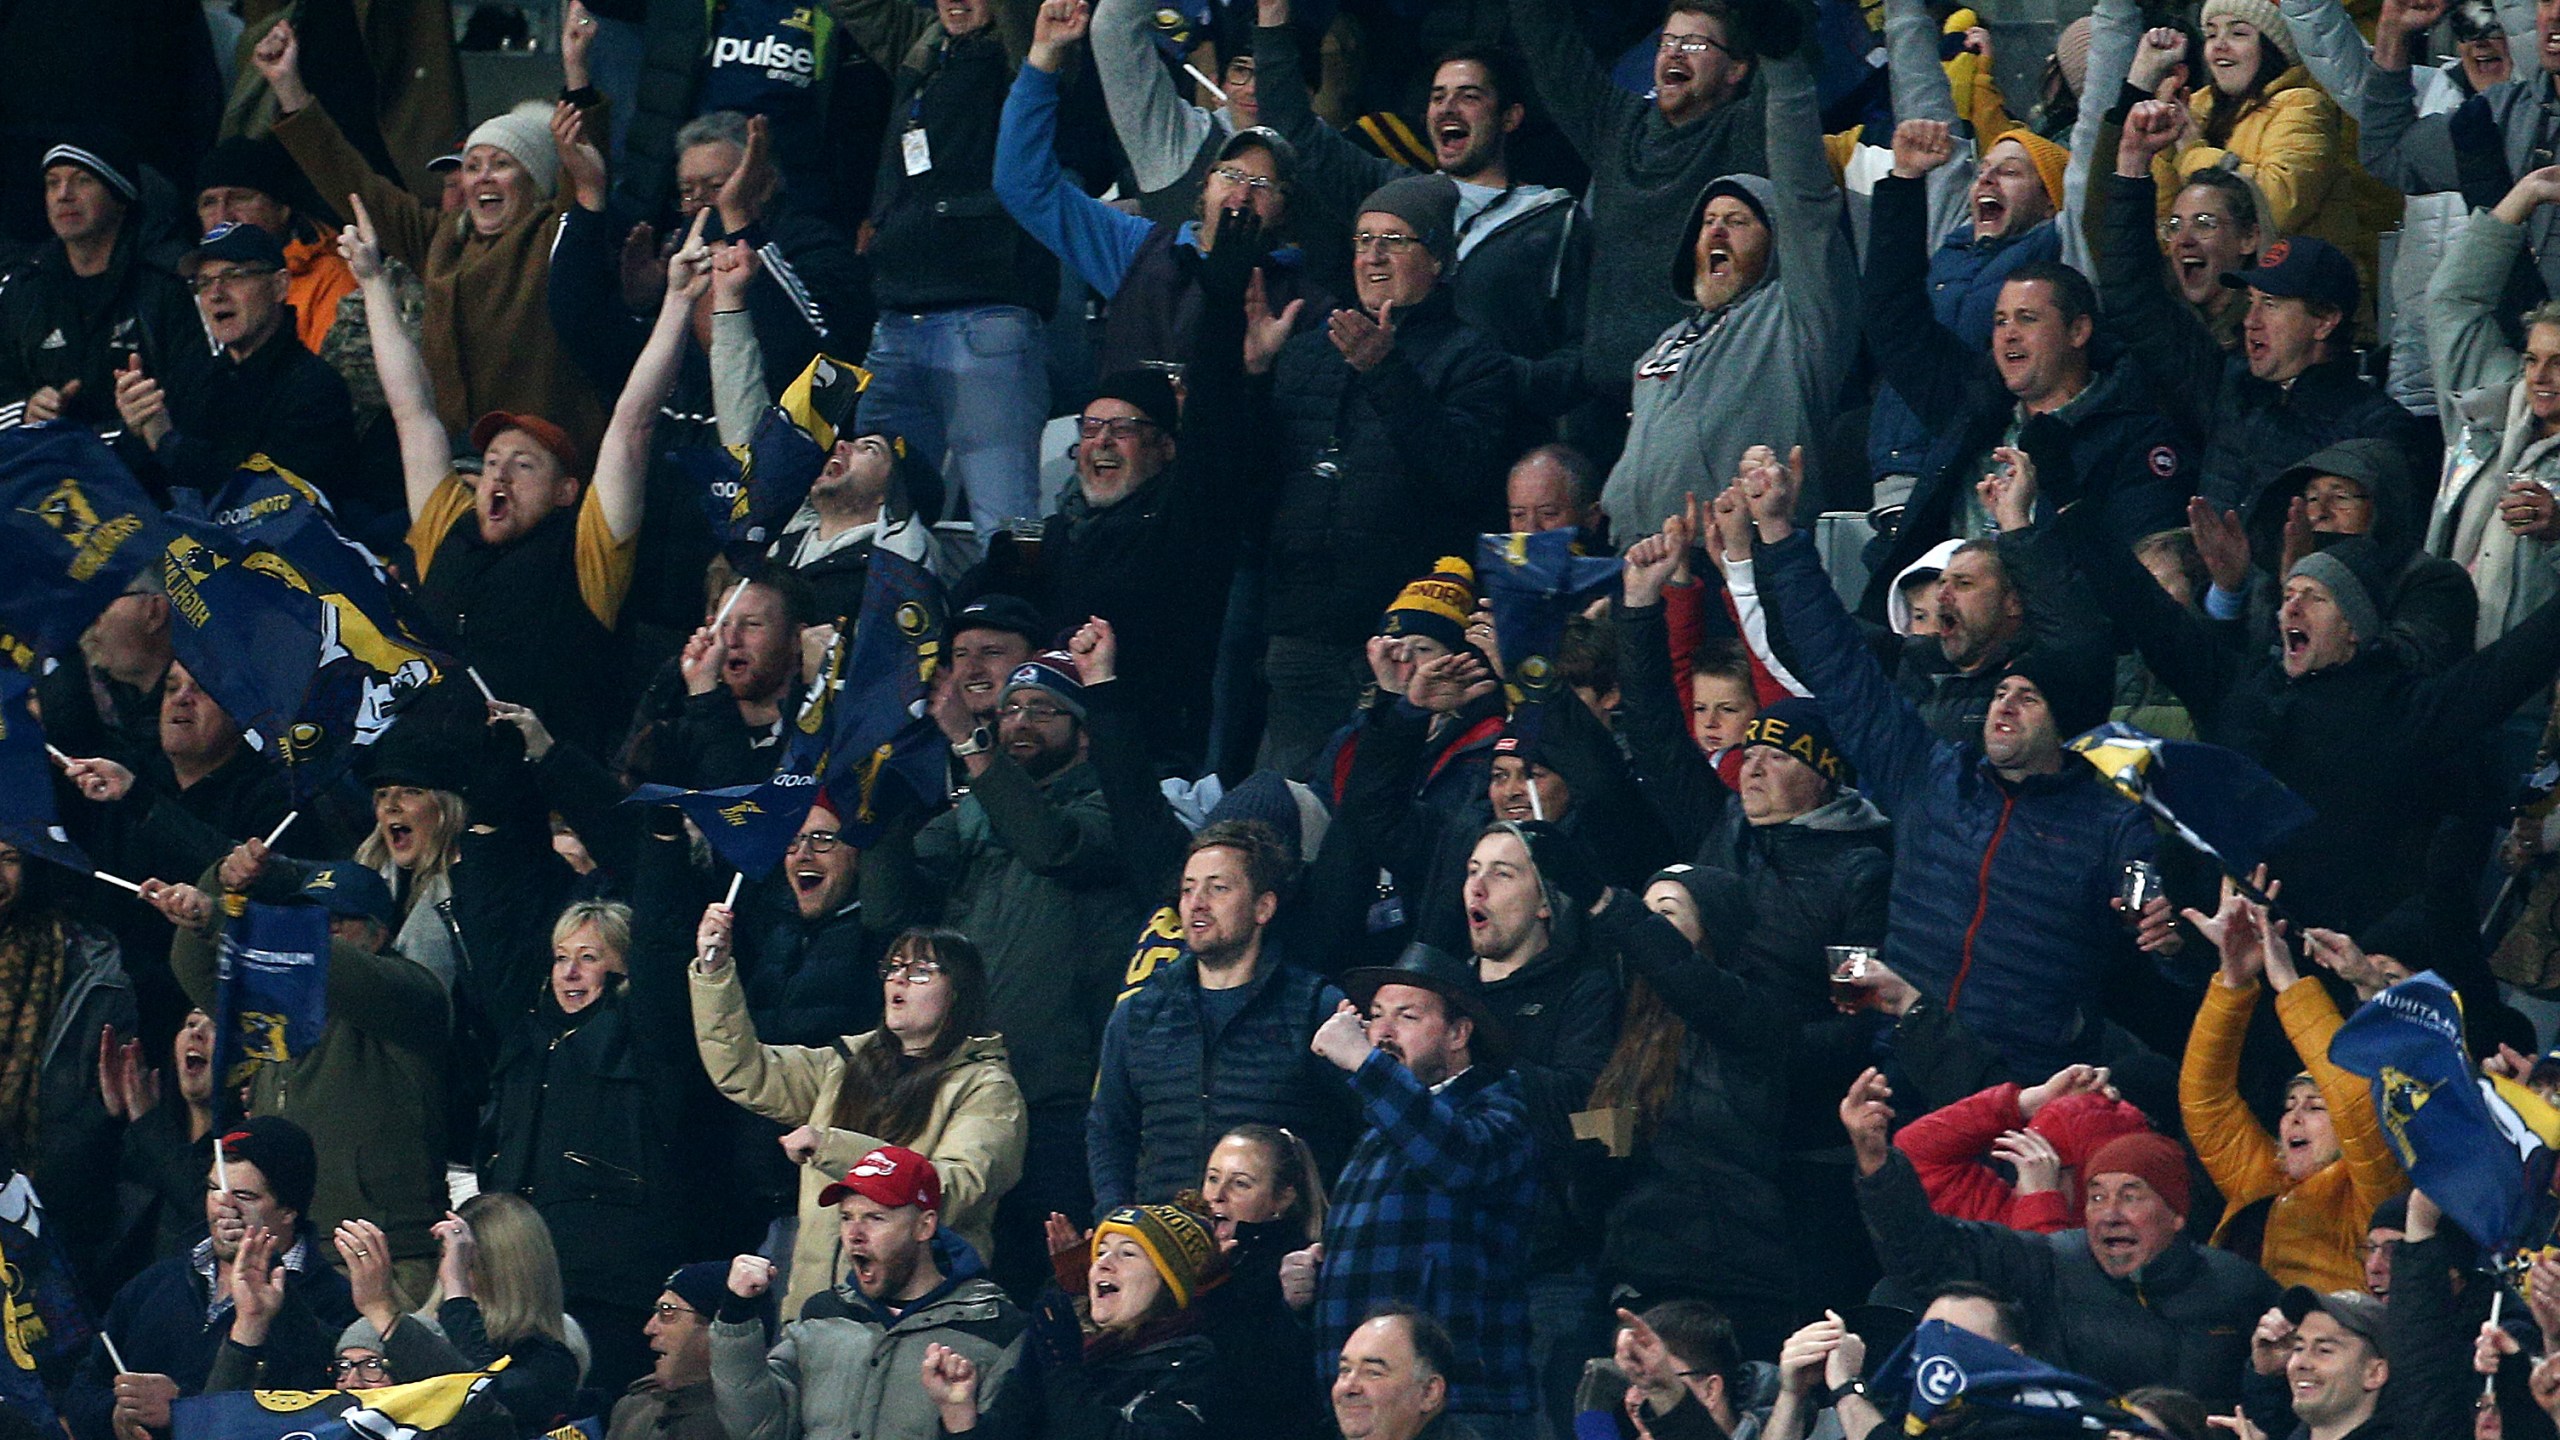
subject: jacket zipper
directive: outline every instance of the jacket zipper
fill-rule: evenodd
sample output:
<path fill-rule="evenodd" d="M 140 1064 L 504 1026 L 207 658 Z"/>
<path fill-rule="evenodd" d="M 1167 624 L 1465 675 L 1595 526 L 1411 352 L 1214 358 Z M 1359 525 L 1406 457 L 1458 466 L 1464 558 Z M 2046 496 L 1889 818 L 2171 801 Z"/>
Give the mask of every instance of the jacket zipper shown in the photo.
<path fill-rule="evenodd" d="M 2004 794 L 2001 817 L 1986 849 L 1977 876 L 1977 907 L 1966 932 L 1959 968 L 1950 986 L 1946 1002 L 1949 1013 L 1955 1013 L 1960 994 L 1973 962 L 1975 941 L 1987 917 L 1989 876 L 2015 805 L 2015 795 Z"/>

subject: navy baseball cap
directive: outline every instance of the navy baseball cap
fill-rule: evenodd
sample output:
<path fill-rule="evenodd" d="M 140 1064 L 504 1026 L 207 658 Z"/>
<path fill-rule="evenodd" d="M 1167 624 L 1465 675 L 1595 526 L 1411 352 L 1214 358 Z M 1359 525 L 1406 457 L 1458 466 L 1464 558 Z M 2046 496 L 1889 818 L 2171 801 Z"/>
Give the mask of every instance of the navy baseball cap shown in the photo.
<path fill-rule="evenodd" d="M 334 915 L 372 920 L 395 931 L 401 923 L 389 884 L 376 871 L 352 861 L 339 861 L 312 869 L 297 893 L 298 899 L 317 904 Z"/>
<path fill-rule="evenodd" d="M 2359 304 L 2360 284 L 2352 262 L 2336 246 L 2316 237 L 2299 235 L 2280 238 L 2266 248 L 2254 265 L 2221 275 L 2221 283 L 2228 288 L 2257 290 L 2270 296 L 2302 298 L 2331 306 L 2344 313 L 2353 313 Z"/>
<path fill-rule="evenodd" d="M 287 263 L 281 243 L 261 226 L 240 222 L 230 222 L 215 227 L 186 255 L 183 269 L 190 274 L 203 263 L 218 260 L 282 270 Z"/>

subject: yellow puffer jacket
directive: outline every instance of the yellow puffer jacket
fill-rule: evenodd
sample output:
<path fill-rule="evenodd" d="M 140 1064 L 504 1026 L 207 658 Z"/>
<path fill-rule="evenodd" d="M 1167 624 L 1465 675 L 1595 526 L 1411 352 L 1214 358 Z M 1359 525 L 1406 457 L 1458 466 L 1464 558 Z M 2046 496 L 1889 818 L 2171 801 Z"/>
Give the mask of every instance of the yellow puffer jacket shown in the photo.
<path fill-rule="evenodd" d="M 2259 97 L 2234 102 L 2208 85 L 2188 96 L 2199 134 L 2206 132 L 2219 108 L 2236 103 L 2241 107 L 2225 146 L 2199 144 L 2177 147 L 2154 160 L 2161 212 L 2165 215 L 2184 179 L 2209 168 L 2231 168 L 2258 187 L 2275 235 L 2308 234 L 2330 241 L 2354 261 L 2362 288 L 2357 335 L 2370 339 L 2376 289 L 2378 235 L 2400 223 L 2403 196 L 2369 177 L 2356 162 L 2357 130 L 2332 99 L 2297 65 L 2284 70 Z"/>
<path fill-rule="evenodd" d="M 2180 1108 L 2189 1139 L 2227 1204 L 2213 1241 L 2223 1245 L 2237 1216 L 2262 1200 L 2270 1201 L 2259 1254 L 2260 1265 L 2282 1285 L 2307 1285 L 2322 1292 L 2363 1289 L 2362 1246 L 2374 1208 L 2410 1186 L 2380 1133 L 2366 1080 L 2328 1063 L 2329 1042 L 2343 1022 L 2322 985 L 2305 979 L 2277 995 L 2278 1018 L 2325 1100 L 2343 1154 L 2297 1184 L 2288 1179 L 2280 1163 L 2278 1143 L 2234 1092 L 2241 1050 L 2261 989 L 2257 982 L 2236 988 L 2217 982 L 2208 985 L 2187 1045 L 2180 1075 Z"/>

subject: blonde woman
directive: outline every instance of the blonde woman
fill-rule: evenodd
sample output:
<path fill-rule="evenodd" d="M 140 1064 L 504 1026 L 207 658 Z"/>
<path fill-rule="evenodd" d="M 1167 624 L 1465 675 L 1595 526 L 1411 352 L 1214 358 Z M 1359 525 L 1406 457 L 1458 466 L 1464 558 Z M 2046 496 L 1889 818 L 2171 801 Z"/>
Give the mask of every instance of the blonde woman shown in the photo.
<path fill-rule="evenodd" d="M 574 1417 L 568 1412 L 587 1369 L 575 1346 L 565 1312 L 559 1259 L 548 1224 L 530 1203 L 509 1193 L 474 1195 L 433 1229 L 442 1244 L 437 1288 L 425 1307 L 456 1351 L 472 1368 L 484 1368 L 503 1355 L 511 1361 L 493 1386 L 494 1397 L 506 1406 L 525 1436 L 536 1436 Z"/>
<path fill-rule="evenodd" d="M 997 1201 L 1019 1179 L 1027 1137 L 1027 1116 L 1000 1036 L 987 1033 L 985 964 L 975 945 L 955 930 L 918 928 L 898 936 L 882 960 L 883 1020 L 879 1028 L 824 1048 L 760 1044 L 732 958 L 730 907 L 707 906 L 699 928 L 690 988 L 697 1048 L 719 1093 L 776 1123 L 798 1126 L 781 1138 L 784 1150 L 801 1169 L 798 1239 L 781 1313 L 787 1318 L 842 1279 L 832 1208 L 819 1204 L 818 1193 L 874 1147 L 897 1144 L 928 1156 L 942 1181 L 942 1226 L 984 1258 Z"/>
<path fill-rule="evenodd" d="M 458 968 L 451 933 L 436 908 L 453 896 L 450 875 L 467 821 L 467 805 L 459 792 L 467 780 L 462 756 L 425 736 L 425 726 L 418 726 L 419 738 L 411 739 L 397 727 L 382 740 L 370 768 L 374 826 L 355 851 L 357 862 L 380 873 L 392 889 L 401 917 L 392 948 L 428 968 L 450 992 Z"/>

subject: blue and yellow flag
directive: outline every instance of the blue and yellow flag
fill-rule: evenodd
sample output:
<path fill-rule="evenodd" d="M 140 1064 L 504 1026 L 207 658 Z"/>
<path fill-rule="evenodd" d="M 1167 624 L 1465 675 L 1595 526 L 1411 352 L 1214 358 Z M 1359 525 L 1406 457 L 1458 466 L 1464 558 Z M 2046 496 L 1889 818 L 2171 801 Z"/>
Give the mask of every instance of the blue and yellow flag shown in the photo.
<path fill-rule="evenodd" d="M 2387 989 L 2354 1011 L 2330 1042 L 2329 1061 L 2369 1080 L 2383 1137 L 2406 1174 L 2487 1251 L 2503 1251 L 2512 1240 L 2530 1205 L 2525 1163 L 2533 1150 L 2548 1144 L 2529 1120 L 2479 1077 L 2469 1057 L 2460 998 L 2435 971 L 2426 971 Z"/>
<path fill-rule="evenodd" d="M 2158 1434 L 2127 1410 L 2113 1391 L 2098 1382 L 2063 1370 L 1939 1319 L 1920 1323 L 1906 1340 L 1876 1367 L 1874 1388 L 1880 1396 L 1904 1400 L 1906 1435 L 1925 1435 L 1942 1420 L 1954 1425 L 1960 1415 L 1989 1411 L 2044 1417 L 2064 1429 L 2100 1434 L 2113 1431 L 2149 1436 Z"/>
<path fill-rule="evenodd" d="M 190 533 L 170 540 L 161 557 L 161 572 L 170 599 L 172 648 L 197 682 L 230 714 L 254 746 L 282 762 L 298 804 L 344 775 L 357 749 L 378 741 L 410 698 L 438 681 L 449 663 L 390 616 L 387 593 L 369 583 L 360 564 L 346 581 L 356 588 L 352 595 L 263 544 L 231 552 Z"/>
<path fill-rule="evenodd" d="M 1480 535 L 1477 571 L 1479 590 L 1491 604 L 1514 733 L 1527 733 L 1535 728 L 1540 707 L 1562 692 L 1563 684 L 1556 660 L 1569 619 L 1619 576 L 1622 564 L 1617 559 L 1585 557 L 1574 553 L 1575 530 Z"/>
<path fill-rule="evenodd" d="M 357 1392 L 266 1390 L 221 1392 L 177 1400 L 172 1405 L 172 1440 L 420 1440 L 454 1423 L 468 1401 L 480 1394 L 509 1362 L 503 1356 L 484 1371 L 470 1371 Z"/>
<path fill-rule="evenodd" d="M 2111 786 L 2168 823 L 2184 841 L 2218 862 L 2227 874 L 2245 878 L 2277 848 L 2317 817 L 2313 808 L 2246 754 L 2217 745 L 2157 738 L 2120 722 L 2110 722 L 2069 741 L 2067 748 L 2091 763 Z"/>
<path fill-rule="evenodd" d="M 0 625 L 38 653 L 57 657 L 69 654 L 83 632 L 163 550 L 172 532 L 157 506 L 99 438 L 81 426 L 49 425 L 0 430 L 0 578 Z"/>
<path fill-rule="evenodd" d="M 0 839 L 24 852 L 86 874 L 95 866 L 59 823 L 45 736 L 29 702 L 34 683 L 26 673 L 0 662 Z"/>
<path fill-rule="evenodd" d="M 217 991 L 214 1072 L 224 1093 L 232 1093 L 265 1065 L 286 1063 L 317 1045 L 326 1022 L 330 943 L 329 912 L 316 904 L 269 905 L 234 896 L 223 902 L 240 908 L 225 921 L 217 957 Z"/>
<path fill-rule="evenodd" d="M 843 688 L 832 703 L 833 748 L 840 762 L 826 780 L 827 794 L 838 811 L 848 843 L 868 846 L 888 823 L 918 808 L 937 809 L 950 798 L 948 744 L 926 712 L 930 686 L 944 659 L 947 617 L 939 586 L 922 567 L 898 555 L 876 550 L 868 564 L 863 603 L 845 670 Z"/>
<path fill-rule="evenodd" d="M 766 411 L 744 445 L 703 447 L 677 452 L 674 460 L 700 484 L 706 516 L 724 554 L 737 566 L 762 555 L 805 501 L 843 429 L 852 422 L 859 396 L 872 380 L 868 370 L 820 353 Z"/>
<path fill-rule="evenodd" d="M 95 1329 L 82 1302 L 74 1273 L 57 1234 L 48 1228 L 45 1211 L 31 1180 L 24 1173 L 11 1173 L 0 1187 L 0 1405 L 28 1416 L 49 1431 L 55 1419 L 46 1385 L 65 1385 L 90 1346 Z"/>
<path fill-rule="evenodd" d="M 724 862 L 752 877 L 766 875 L 779 863 L 815 800 L 823 792 L 840 815 L 840 833 L 847 844 L 868 846 L 886 824 L 920 804 L 937 805 L 947 800 L 947 745 L 924 711 L 926 690 L 941 661 L 943 613 L 937 586 L 928 573 L 893 553 L 876 552 L 869 561 L 862 615 L 828 650 L 792 724 L 776 773 L 757 784 L 695 791 L 664 785 L 639 785 L 623 803 L 675 805 L 686 813 Z"/>

